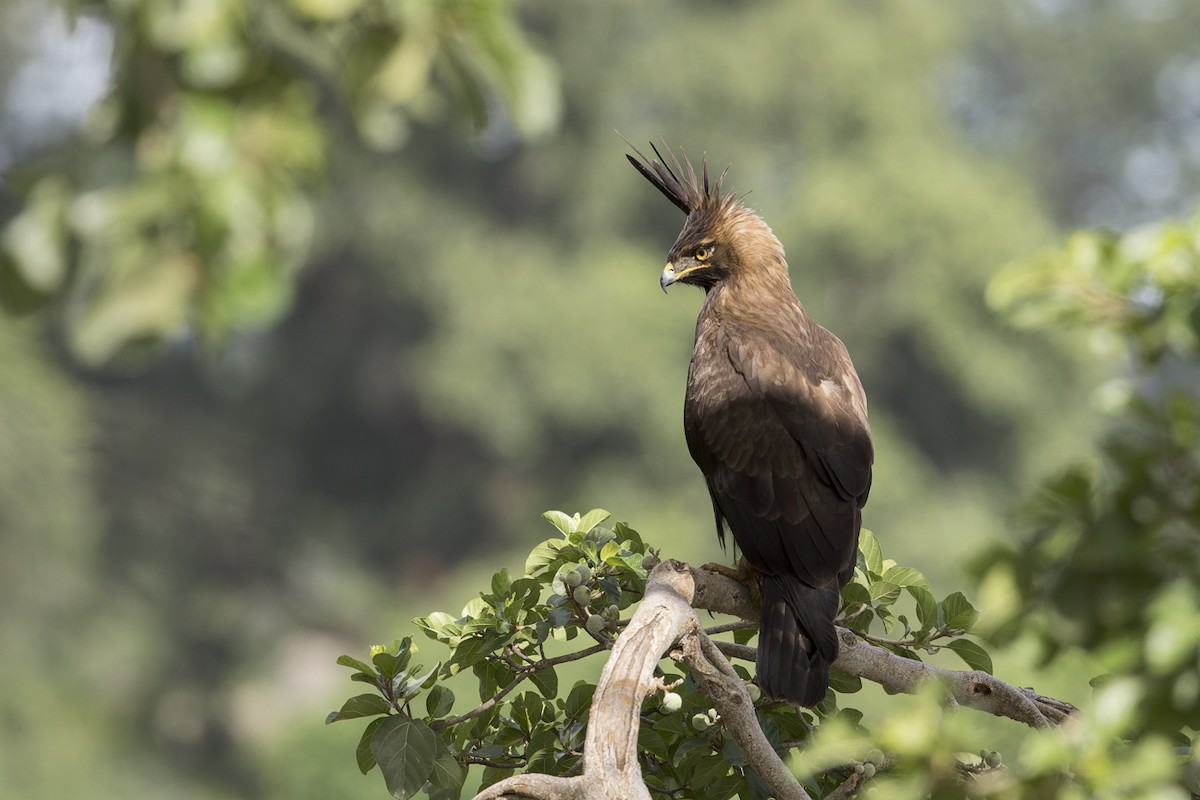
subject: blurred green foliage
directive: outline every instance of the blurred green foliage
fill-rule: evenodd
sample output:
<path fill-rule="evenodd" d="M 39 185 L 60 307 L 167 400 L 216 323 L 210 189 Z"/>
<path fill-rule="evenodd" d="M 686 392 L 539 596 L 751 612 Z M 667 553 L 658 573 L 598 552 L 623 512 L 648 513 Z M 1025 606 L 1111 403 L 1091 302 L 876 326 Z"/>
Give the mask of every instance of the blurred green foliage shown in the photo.
<path fill-rule="evenodd" d="M 542 507 L 610 505 L 677 557 L 702 561 L 715 554 L 707 499 L 681 440 L 679 409 L 698 295 L 658 293 L 655 276 L 681 218 L 625 167 L 613 127 L 636 140 L 660 136 L 720 163 L 785 241 L 801 300 L 848 343 L 867 387 L 880 460 L 868 520 L 895 559 L 952 588 L 977 546 L 1009 531 L 1003 515 L 1046 472 L 1076 460 L 1099 423 L 1086 389 L 1121 364 L 1095 332 L 1012 330 L 982 300 L 994 267 L 1050 243 L 1057 225 L 1158 218 L 1196 191 L 1189 142 L 1197 6 L 1192 4 L 1052 3 L 1012 0 L 963 5 L 634 3 L 374 2 L 123 2 L 75 2 L 76 36 L 113 37 L 107 94 L 74 128 L 63 110 L 103 66 L 55 61 L 83 45 L 45 3 L 0 4 L 0 263 L 1 322 L 0 547 L 5 614 L 5 734 L 0 751 L 0 793 L 37 799 L 86 789 L 97 798 L 168 792 L 187 797 L 377 795 L 378 785 L 358 779 L 319 713 L 337 691 L 328 662 L 444 598 L 473 592 L 503 553 L 528 551 L 528 521 Z M 1037 675 L 1077 688 L 1076 673 L 1058 662 Z M 70 746 L 80 773 L 48 756 Z"/>
<path fill-rule="evenodd" d="M 486 119 L 484 99 L 491 90 L 504 98 L 515 126 L 526 136 L 544 132 L 555 123 L 557 94 L 553 69 L 527 43 L 505 2 L 382 2 L 378 0 L 258 0 L 251 2 L 80 2 L 71 13 L 102 18 L 114 29 L 113 92 L 90 111 L 83 132 L 87 149 L 29 171 L 26 205 L 0 236 L 0 298 L 23 310 L 65 295 L 68 340 L 75 356 L 91 367 L 109 363 L 131 350 L 192 336 L 221 344 L 234 332 L 274 323 L 289 309 L 297 270 L 311 257 L 317 182 L 327 165 L 332 125 L 351 122 L 369 145 L 388 151 L 404 145 L 410 123 L 437 120 L 447 91 L 463 95 L 480 124 Z"/>
<path fill-rule="evenodd" d="M 1191 754 L 1190 792 L 1200 789 L 1194 751 L 1200 717 L 1200 426 L 1200 224 L 1195 218 L 1185 222 L 1166 222 L 1117 236 L 1105 233 L 1078 233 L 1061 249 L 1011 266 L 992 283 L 990 298 L 1017 323 L 1028 326 L 1082 325 L 1123 354 L 1124 369 L 1103 388 L 1111 419 L 1095 453 L 1043 484 L 1019 518 L 1027 532 L 1012 544 L 996 545 L 979 560 L 983 588 L 1004 599 L 994 619 L 996 640 L 1033 639 L 1041 646 L 1044 664 L 1053 665 L 1065 649 L 1083 648 L 1107 670 L 1094 679 L 1097 729 L 1111 738 L 1093 741 L 1105 758 L 1146 760 L 1169 766 L 1175 746 Z M 1093 792 L 1110 791 L 1096 775 Z M 1130 752 L 1133 743 L 1156 754 Z"/>

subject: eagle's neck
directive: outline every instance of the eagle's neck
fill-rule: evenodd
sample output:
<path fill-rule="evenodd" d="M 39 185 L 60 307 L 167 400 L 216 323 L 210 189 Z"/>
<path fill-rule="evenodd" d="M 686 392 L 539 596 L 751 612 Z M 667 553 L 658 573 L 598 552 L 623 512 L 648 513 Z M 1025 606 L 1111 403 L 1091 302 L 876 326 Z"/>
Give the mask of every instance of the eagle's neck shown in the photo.
<path fill-rule="evenodd" d="M 768 263 L 743 263 L 740 268 L 715 285 L 708 291 L 700 316 L 711 318 L 713 322 L 747 324 L 767 330 L 778 325 L 781 309 L 789 317 L 807 323 L 809 319 L 792 288 L 786 262 L 780 253 L 779 258 Z"/>

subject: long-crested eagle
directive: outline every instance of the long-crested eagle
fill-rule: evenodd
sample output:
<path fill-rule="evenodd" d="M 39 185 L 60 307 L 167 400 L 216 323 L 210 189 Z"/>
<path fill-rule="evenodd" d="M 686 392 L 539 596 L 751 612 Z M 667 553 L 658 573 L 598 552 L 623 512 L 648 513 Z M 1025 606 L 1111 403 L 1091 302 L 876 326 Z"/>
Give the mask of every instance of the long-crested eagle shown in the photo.
<path fill-rule="evenodd" d="M 841 589 L 854 574 L 862 509 L 871 487 L 873 452 L 864 390 L 841 340 L 811 319 L 793 292 L 783 248 L 767 224 L 736 195 L 722 191 L 722 179 L 710 183 L 705 159 L 700 179 L 684 154 L 683 165 L 668 147 L 669 163 L 652 144 L 656 158 L 626 156 L 642 175 L 688 216 L 659 280 L 663 289 L 677 282 L 702 287 L 707 293 L 698 317 L 684 405 L 684 430 L 690 454 L 703 473 L 714 509 L 718 537 L 724 546 L 726 524 L 746 561 L 759 576 L 762 603 L 757 655 L 757 678 L 761 689 L 773 697 L 811 706 L 823 700 L 839 645 L 834 624 Z"/>

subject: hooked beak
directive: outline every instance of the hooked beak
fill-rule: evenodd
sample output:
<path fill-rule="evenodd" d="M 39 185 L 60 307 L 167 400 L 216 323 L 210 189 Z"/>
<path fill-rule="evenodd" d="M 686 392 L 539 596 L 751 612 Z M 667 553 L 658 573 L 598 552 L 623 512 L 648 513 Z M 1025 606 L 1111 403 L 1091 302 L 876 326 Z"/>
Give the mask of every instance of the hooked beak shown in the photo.
<path fill-rule="evenodd" d="M 665 294 L 667 292 L 667 288 L 671 285 L 676 282 L 677 279 L 673 265 L 668 263 L 664 268 L 661 274 L 660 281 L 660 285 Z"/>
<path fill-rule="evenodd" d="M 706 265 L 699 263 L 693 264 L 677 272 L 675 267 L 672 263 L 668 263 L 664 268 L 661 274 L 660 281 L 660 285 L 665 293 L 668 287 L 677 282 L 685 276 L 701 269 Z"/>

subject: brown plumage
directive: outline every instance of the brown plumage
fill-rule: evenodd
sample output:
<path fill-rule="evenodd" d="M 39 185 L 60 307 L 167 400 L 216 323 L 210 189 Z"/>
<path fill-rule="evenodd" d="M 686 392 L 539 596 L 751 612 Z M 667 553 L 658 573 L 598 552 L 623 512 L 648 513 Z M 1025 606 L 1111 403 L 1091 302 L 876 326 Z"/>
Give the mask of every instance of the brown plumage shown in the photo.
<path fill-rule="evenodd" d="M 864 391 L 842 341 L 810 318 L 792 290 L 783 248 L 766 223 L 736 197 L 710 181 L 704 161 L 700 179 L 685 156 L 682 165 L 669 148 L 670 166 L 654 146 L 655 159 L 627 157 L 641 174 L 688 215 L 660 279 L 663 289 L 677 281 L 702 287 L 707 293 L 698 318 L 684 409 L 684 428 L 689 451 L 702 472 L 712 500 L 720 541 L 727 524 L 746 560 L 760 576 L 762 599 L 757 665 L 759 685 L 771 696 L 810 706 L 820 702 L 828 688 L 828 671 L 839 650 L 834 625 L 841 589 L 854 573 L 861 516 L 871 483 L 873 455 Z"/>

